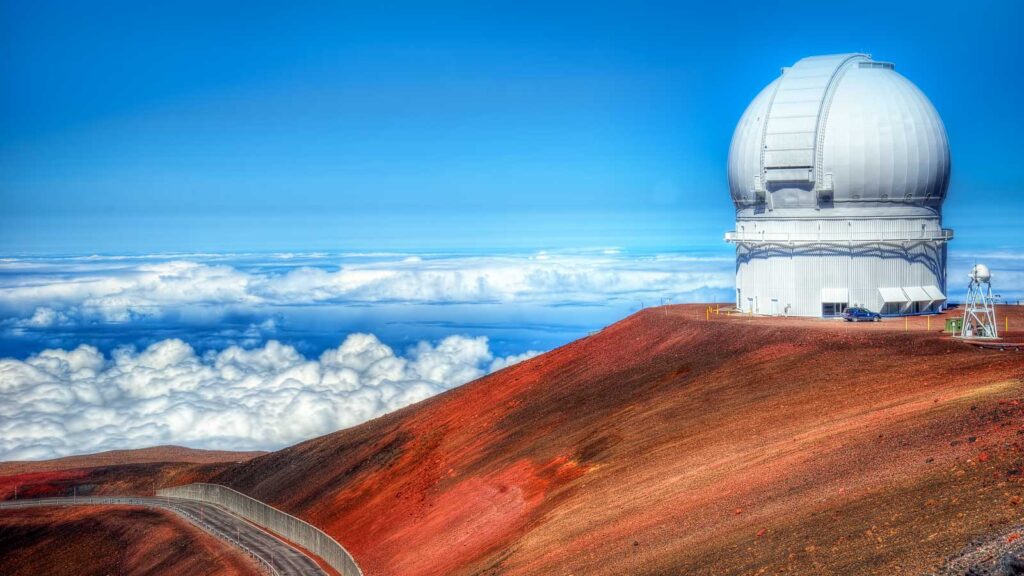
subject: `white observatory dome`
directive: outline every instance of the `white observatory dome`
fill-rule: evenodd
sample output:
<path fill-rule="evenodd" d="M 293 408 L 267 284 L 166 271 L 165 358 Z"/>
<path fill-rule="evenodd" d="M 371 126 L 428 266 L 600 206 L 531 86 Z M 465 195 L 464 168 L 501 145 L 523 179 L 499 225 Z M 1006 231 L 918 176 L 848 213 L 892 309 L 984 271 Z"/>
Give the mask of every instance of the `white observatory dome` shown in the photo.
<path fill-rule="evenodd" d="M 950 167 L 949 147 L 944 126 L 933 105 L 915 85 L 894 70 L 893 64 L 874 61 L 863 53 L 803 58 L 760 92 L 746 110 L 735 129 L 729 153 L 728 174 L 732 197 L 737 209 L 758 213 L 792 208 L 833 209 L 838 213 L 896 207 L 939 210 L 949 185 Z"/>
<path fill-rule="evenodd" d="M 729 153 L 728 180 L 736 210 L 736 228 L 723 238 L 736 246 L 736 308 L 751 314 L 835 317 L 853 307 L 885 316 L 937 313 L 946 307 L 947 248 L 954 231 L 942 227 L 942 206 L 950 180 L 950 156 L 946 132 L 934 107 L 916 86 L 895 71 L 893 65 L 862 54 L 844 54 L 804 58 L 786 69 L 755 97 L 736 126 Z"/>

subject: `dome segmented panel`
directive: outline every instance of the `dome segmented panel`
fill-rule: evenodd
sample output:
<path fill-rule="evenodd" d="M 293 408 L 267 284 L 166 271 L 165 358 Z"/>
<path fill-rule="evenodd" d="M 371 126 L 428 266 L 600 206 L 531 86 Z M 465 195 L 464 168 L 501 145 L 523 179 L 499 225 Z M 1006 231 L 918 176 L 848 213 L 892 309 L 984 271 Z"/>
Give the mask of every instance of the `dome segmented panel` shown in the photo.
<path fill-rule="evenodd" d="M 841 208 L 845 206 L 940 205 L 948 188 L 950 168 L 948 143 L 940 117 L 925 95 L 888 63 L 874 61 L 861 53 L 804 58 L 763 90 L 748 107 L 737 126 L 730 149 L 728 173 L 732 197 L 738 208 L 761 205 L 770 210 L 790 208 Z"/>
<path fill-rule="evenodd" d="M 826 120 L 823 151 L 824 170 L 833 174 L 835 201 L 934 203 L 938 205 L 943 200 L 948 187 L 950 172 L 949 147 L 944 127 L 936 110 L 924 94 L 911 82 L 891 68 L 856 68 L 847 71 L 836 90 L 833 103 Z"/>
<path fill-rule="evenodd" d="M 753 184 L 760 171 L 760 151 L 762 134 L 771 98 L 778 80 L 775 80 L 762 90 L 748 107 L 741 118 L 735 129 L 729 152 L 728 173 L 730 187 L 734 202 L 738 204 L 753 201 Z"/>

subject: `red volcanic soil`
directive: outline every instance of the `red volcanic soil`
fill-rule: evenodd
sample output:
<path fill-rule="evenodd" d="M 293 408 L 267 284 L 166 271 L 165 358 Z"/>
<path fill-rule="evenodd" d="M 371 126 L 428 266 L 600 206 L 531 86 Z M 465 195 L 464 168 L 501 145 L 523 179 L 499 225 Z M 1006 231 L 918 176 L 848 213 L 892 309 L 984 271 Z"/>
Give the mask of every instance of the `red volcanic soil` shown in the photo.
<path fill-rule="evenodd" d="M 263 453 L 198 450 L 174 446 L 161 446 L 136 450 L 121 450 L 42 461 L 25 462 L 17 461 L 0 463 L 0 500 L 56 496 L 87 495 L 152 495 L 157 488 L 207 480 L 233 463 L 243 462 Z"/>
<path fill-rule="evenodd" d="M 171 445 L 129 450 L 114 450 L 93 454 L 72 456 L 42 461 L 14 461 L 0 462 L 0 476 L 5 476 L 24 473 L 119 465 L 148 463 L 177 462 L 200 464 L 207 464 L 225 462 L 241 462 L 266 453 L 261 451 L 239 452 L 194 449 Z"/>
<path fill-rule="evenodd" d="M 211 464 L 164 463 L 149 463 L 24 473 L 0 477 L 0 500 L 12 500 L 18 498 L 33 498 L 80 495 L 153 495 L 160 487 L 199 482 L 205 482 L 228 467 L 229 463 Z"/>
<path fill-rule="evenodd" d="M 137 507 L 89 507 L 37 508 L 0 511 L 0 575 L 76 575 L 141 574 L 176 576 L 180 574 L 238 576 L 256 573 L 259 569 L 240 552 L 169 513 Z"/>
<path fill-rule="evenodd" d="M 647 309 L 591 336 L 374 421 L 226 468 L 213 478 L 298 515 L 329 532 L 352 552 L 367 575 L 502 574 L 915 574 L 935 566 L 973 539 L 1023 522 L 1024 353 L 979 349 L 941 335 L 940 321 L 917 318 L 861 325 L 822 320 L 705 316 L 704 305 Z M 1013 330 L 1024 326 L 1024 308 L 1003 308 Z"/>

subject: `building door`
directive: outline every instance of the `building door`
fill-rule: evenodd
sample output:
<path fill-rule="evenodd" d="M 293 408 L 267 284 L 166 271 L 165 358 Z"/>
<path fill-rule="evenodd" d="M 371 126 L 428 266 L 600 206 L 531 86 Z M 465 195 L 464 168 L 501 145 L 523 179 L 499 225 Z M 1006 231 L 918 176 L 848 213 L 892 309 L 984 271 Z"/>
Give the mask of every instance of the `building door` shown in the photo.
<path fill-rule="evenodd" d="M 777 298 L 773 298 L 771 301 L 771 316 L 779 316 L 779 302 Z"/>

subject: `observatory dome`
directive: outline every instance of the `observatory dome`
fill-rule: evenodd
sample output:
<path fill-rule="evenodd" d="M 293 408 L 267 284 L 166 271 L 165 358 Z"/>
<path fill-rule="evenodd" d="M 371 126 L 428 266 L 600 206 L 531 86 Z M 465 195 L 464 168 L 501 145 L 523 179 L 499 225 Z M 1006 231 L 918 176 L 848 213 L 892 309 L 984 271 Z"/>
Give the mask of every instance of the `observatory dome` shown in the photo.
<path fill-rule="evenodd" d="M 954 231 L 942 227 L 942 204 L 949 186 L 950 156 L 946 132 L 934 107 L 916 86 L 895 71 L 893 64 L 877 61 L 862 53 L 807 57 L 788 67 L 753 99 L 735 129 L 729 154 L 728 175 L 732 198 L 736 208 L 736 229 L 725 234 L 725 240 L 736 245 L 736 307 L 746 313 L 772 315 L 839 316 L 849 308 L 863 308 L 884 316 L 936 313 L 945 308 L 947 247 Z"/>
<path fill-rule="evenodd" d="M 728 175 L 732 197 L 738 211 L 763 212 L 754 208 L 763 205 L 769 212 L 789 208 L 834 209 L 838 212 L 897 207 L 939 210 L 945 196 L 950 176 L 949 146 L 942 121 L 928 98 L 889 63 L 876 61 L 861 53 L 806 58 L 783 70 L 782 75 L 762 90 L 748 107 L 736 127 L 729 152 Z"/>

